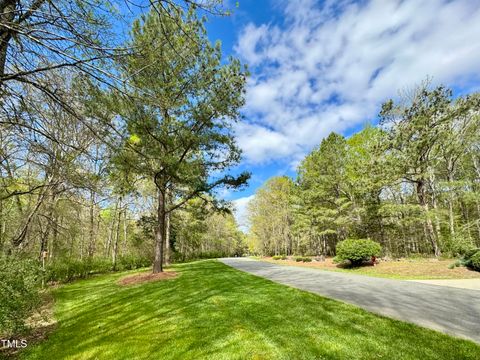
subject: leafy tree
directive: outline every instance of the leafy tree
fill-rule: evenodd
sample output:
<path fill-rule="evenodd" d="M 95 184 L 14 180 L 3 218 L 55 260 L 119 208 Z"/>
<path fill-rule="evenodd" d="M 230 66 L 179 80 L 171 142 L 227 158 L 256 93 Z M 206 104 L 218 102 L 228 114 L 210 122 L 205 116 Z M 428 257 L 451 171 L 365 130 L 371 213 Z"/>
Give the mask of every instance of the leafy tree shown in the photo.
<path fill-rule="evenodd" d="M 222 63 L 219 43 L 212 46 L 207 38 L 203 23 L 192 9 L 185 13 L 174 7 L 166 7 L 157 12 L 153 10 L 146 16 L 134 23 L 130 46 L 143 48 L 142 54 L 133 55 L 124 62 L 121 70 L 128 82 L 128 97 L 114 91 L 107 100 L 106 104 L 112 115 L 120 117 L 125 124 L 122 140 L 117 155 L 113 160 L 117 168 L 130 176 L 146 177 L 155 183 L 157 191 L 157 221 L 154 272 L 162 272 L 167 215 L 194 197 L 204 197 L 218 187 L 236 188 L 244 184 L 250 176 L 246 173 L 235 176 L 224 173 L 240 160 L 240 151 L 236 145 L 231 129 L 231 124 L 239 119 L 239 109 L 244 103 L 244 90 L 246 74 L 238 60 L 231 58 L 228 63 Z M 217 202 L 215 206 L 225 206 Z"/>
<path fill-rule="evenodd" d="M 293 220 L 292 216 L 291 203 L 293 188 L 293 181 L 287 177 L 273 177 L 266 182 L 262 188 L 258 190 L 254 198 L 248 206 L 251 226 L 250 230 L 254 235 L 257 240 L 256 248 L 257 252 L 264 254 L 273 254 L 277 255 L 281 254 L 290 255 L 293 251 L 293 241 L 291 225 Z"/>

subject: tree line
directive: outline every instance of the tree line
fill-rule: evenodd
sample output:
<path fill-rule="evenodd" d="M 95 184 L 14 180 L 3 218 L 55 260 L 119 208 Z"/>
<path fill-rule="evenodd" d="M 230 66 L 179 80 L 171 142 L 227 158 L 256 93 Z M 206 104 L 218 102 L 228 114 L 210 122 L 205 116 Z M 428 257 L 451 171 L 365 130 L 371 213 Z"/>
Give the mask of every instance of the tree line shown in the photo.
<path fill-rule="evenodd" d="M 427 254 L 438 257 L 443 254 L 455 255 L 467 248 L 480 246 L 480 95 L 476 93 L 454 97 L 451 90 L 442 86 L 433 88 L 426 82 L 414 90 L 404 93 L 399 99 L 386 101 L 381 108 L 378 126 L 369 126 L 348 138 L 333 132 L 300 162 L 295 180 L 285 177 L 275 177 L 268 180 L 257 193 L 249 205 L 250 234 L 249 239 L 251 250 L 261 254 L 304 254 L 321 256 L 334 255 L 337 242 L 349 238 L 370 238 L 381 244 L 385 255 L 394 257 Z"/>
<path fill-rule="evenodd" d="M 225 256 L 241 253 L 244 239 L 229 211 L 229 204 L 218 199 L 216 192 L 222 188 L 234 189 L 244 185 L 249 177 L 248 172 L 233 176 L 228 170 L 239 162 L 241 153 L 235 142 L 231 126 L 240 119 L 239 109 L 243 106 L 247 71 L 237 58 L 222 58 L 220 43 L 210 43 L 205 28 L 205 15 L 227 15 L 221 1 L 150 1 L 147 7 L 143 2 L 127 1 L 115 7 L 108 1 L 86 2 L 82 1 L 6 0 L 0 2 L 0 256 L 38 259 L 45 264 L 72 259 L 106 258 L 115 266 L 120 257 L 131 256 L 150 258 L 155 272 L 163 271 L 163 263 L 211 255 Z"/>

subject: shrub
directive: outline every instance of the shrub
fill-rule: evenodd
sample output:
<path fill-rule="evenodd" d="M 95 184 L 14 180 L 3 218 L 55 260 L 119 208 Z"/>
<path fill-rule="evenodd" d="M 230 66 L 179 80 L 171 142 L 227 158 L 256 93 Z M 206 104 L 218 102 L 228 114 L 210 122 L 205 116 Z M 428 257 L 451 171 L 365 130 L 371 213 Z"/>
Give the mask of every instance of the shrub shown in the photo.
<path fill-rule="evenodd" d="M 41 270 L 37 261 L 29 259 L 23 259 L 13 256 L 0 256 L 0 334 L 9 335 L 17 333 L 25 329 L 25 320 L 40 303 L 39 291 L 41 276 Z"/>
<path fill-rule="evenodd" d="M 480 250 L 477 249 L 477 251 L 475 253 L 471 254 L 471 256 L 466 259 L 466 266 L 474 270 L 479 271 L 480 271 Z"/>
<path fill-rule="evenodd" d="M 295 257 L 295 261 L 298 262 L 311 262 L 312 260 L 311 258 L 307 257 Z"/>
<path fill-rule="evenodd" d="M 376 242 L 369 239 L 347 239 L 337 244 L 336 251 L 337 252 L 336 261 L 350 261 L 353 266 L 358 266 L 364 261 L 370 260 L 371 256 L 379 256 L 381 251 L 381 246 Z"/>
<path fill-rule="evenodd" d="M 467 238 L 463 237 L 457 237 L 452 240 L 454 241 L 452 246 L 451 247 L 451 252 L 453 256 L 461 256 L 459 257 L 465 256 L 470 253 L 475 252 L 478 250 L 475 246 L 471 240 L 467 240 Z"/>
<path fill-rule="evenodd" d="M 470 259 L 470 267 L 478 271 L 480 271 L 480 251 L 477 251 Z"/>
<path fill-rule="evenodd" d="M 138 257 L 131 255 L 127 255 L 118 258 L 115 270 L 120 271 L 137 269 L 150 266 L 151 265 L 151 261 L 147 258 L 143 257 Z"/>
<path fill-rule="evenodd" d="M 47 282 L 59 282 L 63 283 L 70 282 L 77 279 L 81 279 L 85 278 L 89 275 L 93 265 L 93 261 L 72 260 L 62 259 L 54 262 L 47 265 L 46 270 L 45 278 Z"/>
<path fill-rule="evenodd" d="M 287 256 L 285 255 L 275 255 L 271 258 L 274 260 L 286 260 L 287 258 Z"/>

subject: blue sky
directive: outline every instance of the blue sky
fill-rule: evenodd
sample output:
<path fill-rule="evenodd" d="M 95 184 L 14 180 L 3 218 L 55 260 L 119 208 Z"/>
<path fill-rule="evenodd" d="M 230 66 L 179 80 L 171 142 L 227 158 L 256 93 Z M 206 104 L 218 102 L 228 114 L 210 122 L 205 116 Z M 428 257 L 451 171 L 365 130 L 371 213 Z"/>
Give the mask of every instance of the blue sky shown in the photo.
<path fill-rule="evenodd" d="M 224 57 L 233 55 L 247 64 L 251 73 L 247 86 L 246 105 L 242 110 L 245 120 L 235 126 L 237 141 L 243 152 L 243 161 L 234 171 L 251 171 L 252 177 L 248 187 L 242 191 L 218 193 L 221 197 L 232 201 L 237 211 L 237 219 L 244 230 L 247 226 L 245 216 L 246 206 L 258 187 L 272 176 L 287 175 L 295 178 L 295 169 L 304 156 L 332 131 L 348 136 L 358 131 L 366 124 L 375 123 L 382 102 L 412 88 L 428 78 L 432 79 L 432 85 L 443 84 L 452 88 L 456 95 L 480 90 L 480 0 L 264 0 L 238 0 L 239 8 L 235 7 L 236 0 L 224 0 L 233 13 L 230 17 L 209 17 L 207 29 L 210 40 L 221 40 Z"/>
<path fill-rule="evenodd" d="M 236 126 L 238 143 L 243 150 L 244 158 L 238 170 L 249 170 L 253 175 L 248 188 L 240 192 L 220 194 L 235 204 L 239 221 L 243 226 L 246 205 L 258 187 L 271 176 L 287 174 L 294 177 L 297 163 L 332 130 L 347 136 L 359 130 L 367 123 L 375 123 L 381 103 L 417 85 L 428 77 L 432 79 L 433 85 L 441 83 L 453 88 L 456 94 L 480 91 L 480 2 L 471 0 L 383 0 L 363 1 L 341 0 L 239 0 L 239 6 L 229 18 L 211 18 L 207 26 L 210 39 L 222 41 L 224 54 L 238 57 L 249 66 L 252 75 L 248 83 L 246 105 L 243 111 L 246 120 Z M 234 8 L 235 1 L 230 1 Z"/>

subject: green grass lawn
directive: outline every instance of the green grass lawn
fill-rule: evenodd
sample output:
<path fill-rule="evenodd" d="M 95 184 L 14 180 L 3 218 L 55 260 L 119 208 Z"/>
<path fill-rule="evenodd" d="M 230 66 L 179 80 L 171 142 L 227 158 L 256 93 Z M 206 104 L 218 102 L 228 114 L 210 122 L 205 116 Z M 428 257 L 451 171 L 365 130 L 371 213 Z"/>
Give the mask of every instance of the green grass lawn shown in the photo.
<path fill-rule="evenodd" d="M 58 327 L 46 341 L 23 352 L 21 358 L 30 359 L 249 359 L 480 359 L 480 347 L 472 342 L 453 338 L 440 333 L 372 314 L 353 306 L 274 283 L 230 268 L 216 261 L 202 261 L 174 266 L 179 275 L 174 279 L 125 287 L 117 285 L 116 281 L 125 274 L 102 276 L 58 288 L 54 292 L 56 303 L 55 314 L 59 322 Z"/>

